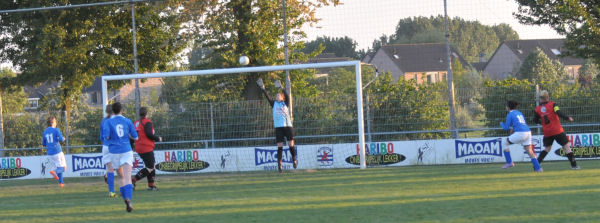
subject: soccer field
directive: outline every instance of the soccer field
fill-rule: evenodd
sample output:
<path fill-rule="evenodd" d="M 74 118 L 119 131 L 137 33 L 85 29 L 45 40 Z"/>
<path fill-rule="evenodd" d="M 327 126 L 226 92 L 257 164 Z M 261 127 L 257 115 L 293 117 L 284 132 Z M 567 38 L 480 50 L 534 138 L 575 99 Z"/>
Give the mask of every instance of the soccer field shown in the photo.
<path fill-rule="evenodd" d="M 544 162 L 544 173 L 533 173 L 530 163 L 518 163 L 514 168 L 506 170 L 500 169 L 501 164 L 424 166 L 357 169 L 346 169 L 285 172 L 281 174 L 274 172 L 264 172 L 157 176 L 159 191 L 145 191 L 145 179 L 139 183 L 133 197 L 134 211 L 126 214 L 122 198 L 108 198 L 104 181 L 100 178 L 67 178 L 65 188 L 59 188 L 54 180 L 26 180 L 0 181 L 0 222 L 237 222 L 597 222 L 600 218 L 599 200 L 600 161 L 578 161 L 583 170 L 570 170 L 568 162 Z"/>

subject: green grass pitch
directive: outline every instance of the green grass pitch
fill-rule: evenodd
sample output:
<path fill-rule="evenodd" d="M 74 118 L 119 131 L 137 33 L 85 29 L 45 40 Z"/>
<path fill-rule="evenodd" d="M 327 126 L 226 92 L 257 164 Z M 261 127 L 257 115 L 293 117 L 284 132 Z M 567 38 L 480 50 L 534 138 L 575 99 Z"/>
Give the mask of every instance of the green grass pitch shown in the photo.
<path fill-rule="evenodd" d="M 500 164 L 424 166 L 374 168 L 365 169 L 301 170 L 279 174 L 275 172 L 254 172 L 157 176 L 159 191 L 145 191 L 145 180 L 141 181 L 133 196 L 134 212 L 125 213 L 125 206 L 121 198 L 108 198 L 104 181 L 100 178 L 66 178 L 66 186 L 61 190 L 53 179 L 0 181 L 0 222 L 236 222 L 598 222 L 600 218 L 600 162 L 595 160 L 578 161 L 583 170 L 571 170 L 567 161 L 542 163 L 545 173 L 534 173 L 530 163 L 519 163 L 513 168 L 503 171 Z"/>

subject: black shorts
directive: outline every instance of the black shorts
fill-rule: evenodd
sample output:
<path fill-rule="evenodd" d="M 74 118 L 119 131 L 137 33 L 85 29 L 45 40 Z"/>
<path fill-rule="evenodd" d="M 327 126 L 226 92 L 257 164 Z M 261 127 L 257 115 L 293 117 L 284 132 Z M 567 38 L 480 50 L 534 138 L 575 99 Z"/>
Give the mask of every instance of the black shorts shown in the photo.
<path fill-rule="evenodd" d="M 551 146 L 555 140 L 556 140 L 559 145 L 563 146 L 569 142 L 569 141 L 566 134 L 564 132 L 551 136 L 547 136 L 549 137 L 544 136 L 543 141 L 543 146 L 546 147 Z"/>
<path fill-rule="evenodd" d="M 293 140 L 294 140 L 295 136 L 295 132 L 293 128 L 294 127 L 277 127 L 276 129 L 275 127 L 276 143 L 285 142 L 284 136 L 288 141 Z"/>
<path fill-rule="evenodd" d="M 143 160 L 145 167 L 153 169 L 155 165 L 155 160 L 154 153 L 152 152 L 146 152 L 148 153 L 143 153 L 139 154 L 140 158 Z"/>

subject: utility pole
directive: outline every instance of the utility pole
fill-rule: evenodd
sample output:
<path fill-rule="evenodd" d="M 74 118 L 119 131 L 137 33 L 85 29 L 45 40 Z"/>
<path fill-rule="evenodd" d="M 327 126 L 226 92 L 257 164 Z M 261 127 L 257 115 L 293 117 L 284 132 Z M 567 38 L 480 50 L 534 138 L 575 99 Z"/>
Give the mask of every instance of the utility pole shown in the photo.
<path fill-rule="evenodd" d="M 4 138 L 3 121 L 3 114 L 2 110 L 3 108 L 2 103 L 2 99 L 1 90 L 2 88 L 0 84 L 0 157 L 4 157 Z"/>
<path fill-rule="evenodd" d="M 285 65 L 289 64 L 288 46 L 287 35 L 287 29 L 286 8 L 286 0 L 283 0 L 282 4 L 283 6 L 283 13 L 282 15 L 283 19 L 284 45 L 284 49 Z M 289 70 L 286 70 L 286 76 L 285 87 L 287 92 L 289 96 L 289 102 L 290 104 L 288 106 L 290 110 L 290 115 L 293 121 L 293 104 L 291 88 L 291 81 L 290 77 Z"/>
<path fill-rule="evenodd" d="M 445 19 L 444 17 L 445 25 L 445 30 L 446 52 L 447 66 L 448 98 L 450 119 L 452 138 L 458 138 L 458 132 L 456 128 L 456 121 L 454 101 L 454 91 L 453 78 L 451 66 L 451 54 L 450 50 L 448 24 L 447 6 L 447 2 L 448 1 L 444 0 L 444 7 Z"/>
<path fill-rule="evenodd" d="M 133 47 L 134 67 L 134 73 L 138 75 L 138 65 L 137 52 L 136 37 L 136 33 L 135 12 L 135 5 L 131 3 L 132 13 L 132 21 Z M 134 113 L 135 113 L 136 120 L 139 120 L 139 116 L 140 102 L 139 80 L 140 79 L 135 79 L 135 109 Z"/>

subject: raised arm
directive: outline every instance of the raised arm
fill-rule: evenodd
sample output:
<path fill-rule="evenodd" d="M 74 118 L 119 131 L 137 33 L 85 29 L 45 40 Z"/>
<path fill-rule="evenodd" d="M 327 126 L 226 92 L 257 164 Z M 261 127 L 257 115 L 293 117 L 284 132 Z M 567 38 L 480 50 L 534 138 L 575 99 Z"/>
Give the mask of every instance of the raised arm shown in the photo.
<path fill-rule="evenodd" d="M 256 82 L 259 87 L 271 106 L 272 107 L 274 106 L 274 102 L 272 98 L 271 98 L 266 90 L 263 82 L 261 78 L 259 78 Z"/>
<path fill-rule="evenodd" d="M 286 88 L 281 87 L 281 90 L 284 96 L 284 100 L 287 106 L 289 106 L 290 105 L 289 96 L 288 92 L 284 89 Z"/>

